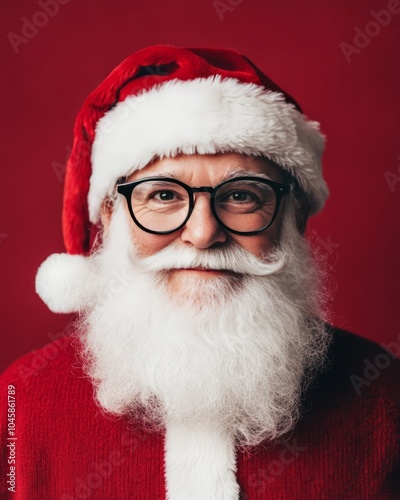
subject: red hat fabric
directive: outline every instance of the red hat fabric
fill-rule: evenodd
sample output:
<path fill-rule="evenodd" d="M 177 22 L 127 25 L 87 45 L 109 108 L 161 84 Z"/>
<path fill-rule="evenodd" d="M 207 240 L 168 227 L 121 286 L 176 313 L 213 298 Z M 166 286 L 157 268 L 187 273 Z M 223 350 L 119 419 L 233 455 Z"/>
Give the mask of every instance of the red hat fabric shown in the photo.
<path fill-rule="evenodd" d="M 74 141 L 66 172 L 63 211 L 63 237 L 68 254 L 82 256 L 90 252 L 91 230 L 98 222 L 101 205 L 106 197 L 112 195 L 117 180 L 143 167 L 156 157 L 173 157 L 180 153 L 189 154 L 208 154 L 231 152 L 268 157 L 295 176 L 308 198 L 312 214 L 321 209 L 328 195 L 328 190 L 322 175 L 321 159 L 324 146 L 324 136 L 320 133 L 318 123 L 307 120 L 294 100 L 276 85 L 242 54 L 226 49 L 196 48 L 181 48 L 157 45 L 140 50 L 127 58 L 90 94 L 79 112 L 74 129 Z M 47 278 L 44 286 L 38 273 L 37 286 L 38 292 L 46 302 L 55 302 Z M 72 272 L 73 264 L 62 258 L 66 269 Z M 65 312 L 77 305 L 60 308 Z M 81 269 L 84 261 L 75 259 Z M 54 303 L 51 310 L 61 310 Z M 52 269 L 57 266 L 53 258 Z"/>
<path fill-rule="evenodd" d="M 192 132 L 192 145 L 189 140 L 175 148 L 174 154 L 188 149 L 193 152 L 200 150 L 198 134 L 204 133 L 203 125 L 215 117 L 205 116 L 204 106 L 205 94 L 214 92 L 208 104 L 214 108 L 218 127 L 222 124 L 224 111 L 221 94 L 216 94 L 215 88 L 234 83 L 231 87 L 231 97 L 239 109 L 235 117 L 237 122 L 231 138 L 232 145 L 217 144 L 204 150 L 212 152 L 229 151 L 243 152 L 242 143 L 244 139 L 255 142 L 252 154 L 266 154 L 284 167 L 295 170 L 295 164 L 304 161 L 299 151 L 295 152 L 299 158 L 283 158 L 287 153 L 278 154 L 272 144 L 267 152 L 255 137 L 246 138 L 248 131 L 242 129 L 246 111 L 246 93 L 253 91 L 255 104 L 254 115 L 266 96 L 271 96 L 270 108 L 277 108 L 278 113 L 293 114 L 283 125 L 288 129 L 286 137 L 272 137 L 273 141 L 286 150 L 293 141 L 294 128 L 303 116 L 296 102 L 278 87 L 244 56 L 232 50 L 199 48 L 179 48 L 168 46 L 152 46 L 136 52 L 123 61 L 91 94 L 85 102 L 77 118 L 71 155 L 67 165 L 64 196 L 63 229 L 65 244 L 68 252 L 81 254 L 90 251 L 90 226 L 97 221 L 99 206 L 108 192 L 100 191 L 90 195 L 97 198 L 89 218 L 88 198 L 91 178 L 96 182 L 100 176 L 107 178 L 112 167 L 119 167 L 114 162 L 106 164 L 105 170 L 97 175 L 96 162 L 100 162 L 99 157 L 108 145 L 102 146 L 113 134 L 111 128 L 115 127 L 120 135 L 122 126 L 131 119 L 137 123 L 130 131 L 128 123 L 124 135 L 130 136 L 128 147 L 133 149 L 132 158 L 126 161 L 133 165 L 129 170 L 120 172 L 109 184 L 114 185 L 118 178 L 144 166 L 143 161 L 153 159 L 140 153 L 144 141 L 136 136 L 141 130 L 143 135 L 152 130 L 143 130 L 145 118 L 151 122 L 149 128 L 156 128 L 164 107 L 167 116 L 157 131 L 160 136 L 164 131 L 164 137 L 147 136 L 147 141 L 152 141 L 148 149 L 156 156 L 162 156 L 166 149 L 174 150 L 174 144 L 167 143 L 179 105 L 189 107 L 193 101 L 200 98 L 198 108 L 186 109 L 200 124 Z M 315 157 L 308 160 L 318 173 L 322 170 L 318 164 L 323 147 L 323 139 L 315 122 L 303 121 L 310 126 L 304 132 L 310 133 L 316 150 L 311 152 Z M 276 109 L 263 110 L 265 117 L 261 126 L 265 129 L 265 122 L 270 122 L 270 128 L 275 127 L 273 113 Z M 322 193 L 317 209 L 321 208 L 328 191 L 321 177 L 318 188 Z M 164 100 L 156 95 L 168 82 L 172 83 Z M 195 81 L 189 96 L 182 97 L 182 92 Z M 104 119 L 99 128 L 99 121 L 106 115 L 111 118 L 110 113 L 114 121 Z M 205 142 L 215 142 L 215 129 L 213 137 L 207 137 Z M 201 83 L 205 84 L 210 78 L 208 88 L 203 92 Z M 182 123 L 182 133 L 188 130 L 186 115 L 186 123 Z M 247 114 L 254 130 L 254 116 Z M 144 157 L 138 165 L 135 155 Z M 93 154 L 93 143 L 99 152 Z M 167 142 L 160 149 L 158 142 Z M 158 110 L 151 100 L 157 100 Z M 125 101 L 126 107 L 120 107 Z M 204 121 L 201 115 L 202 107 Z"/>

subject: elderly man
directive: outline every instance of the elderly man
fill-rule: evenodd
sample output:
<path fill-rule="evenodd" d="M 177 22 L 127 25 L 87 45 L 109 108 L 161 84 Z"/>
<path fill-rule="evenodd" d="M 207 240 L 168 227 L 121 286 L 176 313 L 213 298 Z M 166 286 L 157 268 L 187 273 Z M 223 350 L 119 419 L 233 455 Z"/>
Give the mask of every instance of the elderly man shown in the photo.
<path fill-rule="evenodd" d="M 303 235 L 308 216 L 320 210 L 329 194 L 320 169 L 324 141 L 317 123 L 307 120 L 296 103 L 243 55 L 227 50 L 154 46 L 137 52 L 122 62 L 88 98 L 77 118 L 73 150 L 68 164 L 64 196 L 63 229 L 68 254 L 53 254 L 39 267 L 36 290 L 53 312 L 79 312 L 78 318 L 66 339 L 56 341 L 39 351 L 48 361 L 42 369 L 33 369 L 34 353 L 19 360 L 1 377 L 2 393 L 15 397 L 15 408 L 2 416 L 5 467 L 1 487 L 4 498 L 31 499 L 212 500 L 312 498 L 396 498 L 399 491 L 395 475 L 398 464 L 396 389 L 387 377 L 397 366 L 391 355 L 391 366 L 372 382 L 363 380 L 364 362 L 386 354 L 373 344 L 326 324 L 322 273 L 314 263 Z"/>

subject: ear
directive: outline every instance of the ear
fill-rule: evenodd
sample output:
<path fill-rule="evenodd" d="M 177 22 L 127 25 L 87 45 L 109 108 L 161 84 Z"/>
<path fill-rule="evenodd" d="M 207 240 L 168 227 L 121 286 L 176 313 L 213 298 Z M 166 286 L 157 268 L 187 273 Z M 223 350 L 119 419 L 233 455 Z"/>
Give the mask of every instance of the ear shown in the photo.
<path fill-rule="evenodd" d="M 296 212 L 296 224 L 299 231 L 301 235 L 304 235 L 310 211 L 310 205 L 308 200 L 306 196 L 302 190 L 295 188 Z"/>
<path fill-rule="evenodd" d="M 308 218 L 310 214 L 310 203 L 308 197 L 300 186 L 298 181 L 293 175 L 286 171 L 282 170 L 282 168 L 278 165 L 280 171 L 282 176 L 281 182 L 288 183 L 286 184 L 292 183 L 294 187 L 293 193 L 291 196 L 293 200 L 295 211 L 295 217 L 296 225 L 297 229 L 301 235 L 304 235 L 306 229 Z"/>
<path fill-rule="evenodd" d="M 100 216 L 101 224 L 105 233 L 107 232 L 110 222 L 113 210 L 113 206 L 114 206 L 113 202 L 108 196 L 103 202 L 101 206 L 100 212 Z"/>

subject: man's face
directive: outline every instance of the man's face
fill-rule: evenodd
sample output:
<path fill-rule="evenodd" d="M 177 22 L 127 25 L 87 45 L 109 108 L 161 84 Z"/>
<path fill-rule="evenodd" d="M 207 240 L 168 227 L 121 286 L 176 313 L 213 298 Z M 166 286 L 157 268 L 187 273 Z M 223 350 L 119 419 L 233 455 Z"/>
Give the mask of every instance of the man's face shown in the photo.
<path fill-rule="evenodd" d="M 305 373 L 312 373 L 323 360 L 327 341 L 324 322 L 320 318 L 319 276 L 315 269 L 305 240 L 296 227 L 294 207 L 289 196 L 270 228 L 252 236 L 234 235 L 220 226 L 211 212 L 209 193 L 196 193 L 194 211 L 184 227 L 168 235 L 151 234 L 140 229 L 131 218 L 125 199 L 118 197 L 100 250 L 92 256 L 93 267 L 88 281 L 93 290 L 83 315 L 81 331 L 88 362 L 87 371 L 95 381 L 97 398 L 104 409 L 118 414 L 138 412 L 155 425 L 165 425 L 169 419 L 223 429 L 242 443 L 255 444 L 266 438 L 275 438 L 288 430 L 297 419 L 301 384 Z M 192 187 L 215 186 L 236 174 L 253 176 L 268 175 L 273 181 L 284 182 L 286 176 L 265 160 L 233 154 L 189 155 L 157 161 L 129 177 L 128 182 L 153 176 L 172 177 Z"/>
<path fill-rule="evenodd" d="M 284 208 L 283 202 L 275 220 L 269 228 L 258 234 L 250 236 L 238 235 L 229 232 L 219 224 L 212 213 L 210 205 L 210 195 L 206 193 L 196 193 L 194 210 L 184 227 L 170 234 L 164 235 L 147 233 L 137 226 L 130 216 L 125 204 L 126 214 L 129 219 L 129 226 L 137 254 L 141 257 L 151 256 L 173 243 L 202 250 L 212 249 L 236 244 L 258 257 L 266 255 L 279 239 Z M 175 158 L 166 158 L 156 161 L 139 171 L 134 172 L 126 181 L 130 182 L 153 176 L 172 177 L 192 187 L 213 186 L 231 178 L 235 174 L 254 176 L 267 175 L 272 181 L 283 182 L 282 172 L 266 159 L 247 156 L 232 153 L 213 155 L 182 155 Z M 208 279 L 230 273 L 226 271 L 194 268 L 192 269 L 177 269 L 170 273 L 169 279 L 174 288 L 179 287 L 180 283 L 192 278 Z"/>

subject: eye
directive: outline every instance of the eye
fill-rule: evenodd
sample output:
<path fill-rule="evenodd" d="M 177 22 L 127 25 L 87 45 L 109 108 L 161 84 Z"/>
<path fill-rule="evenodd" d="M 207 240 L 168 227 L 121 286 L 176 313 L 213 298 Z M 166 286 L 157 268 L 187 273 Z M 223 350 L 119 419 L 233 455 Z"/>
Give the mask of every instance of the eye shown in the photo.
<path fill-rule="evenodd" d="M 257 194 L 251 191 L 242 189 L 240 190 L 232 190 L 226 193 L 219 199 L 219 203 L 226 206 L 230 205 L 231 206 L 244 206 L 249 207 L 247 206 L 255 207 L 259 205 L 261 201 Z"/>
<path fill-rule="evenodd" d="M 153 189 L 148 192 L 145 201 L 146 204 L 153 207 L 167 206 L 172 207 L 179 207 L 186 202 L 187 196 L 185 191 L 180 192 L 179 189 Z"/>
<path fill-rule="evenodd" d="M 253 193 L 245 191 L 234 191 L 225 196 L 223 201 L 228 202 L 242 203 L 251 202 L 258 202 L 257 198 Z"/>
<path fill-rule="evenodd" d="M 268 184 L 252 179 L 241 179 L 223 184 L 219 190 L 216 199 L 217 210 L 221 210 L 226 212 L 238 214 L 248 214 L 260 211 L 270 210 L 274 206 L 275 200 L 275 192 Z"/>
<path fill-rule="evenodd" d="M 171 201 L 176 199 L 177 195 L 172 191 L 168 191 L 164 190 L 166 191 L 161 191 L 153 193 L 151 196 L 151 198 L 155 198 L 156 200 L 163 201 Z"/>
<path fill-rule="evenodd" d="M 234 213 L 250 213 L 255 211 L 259 209 L 261 205 L 261 201 L 256 194 L 248 190 L 239 189 L 241 190 L 232 190 L 225 193 L 217 202 L 218 207 L 217 210 L 221 209 L 227 212 Z"/>

